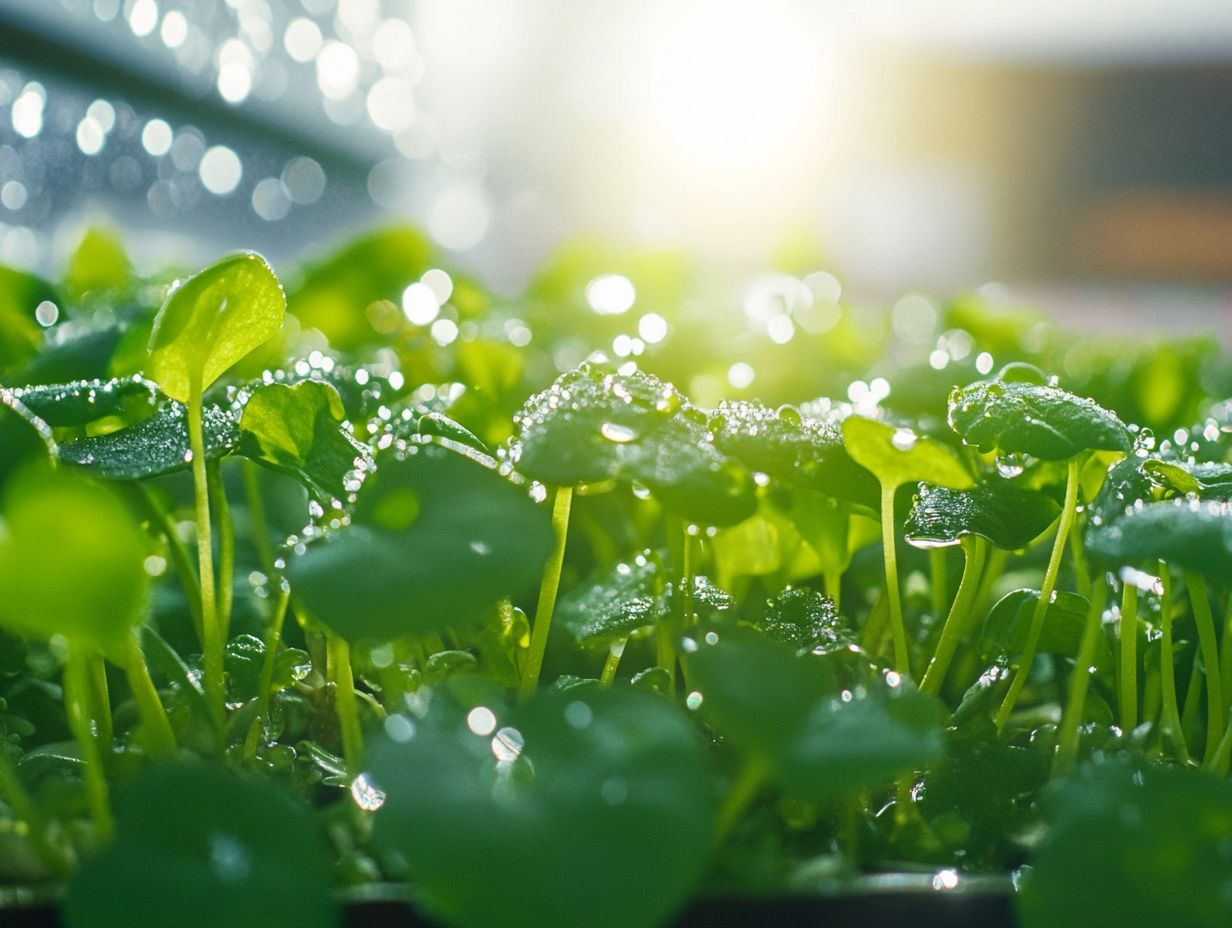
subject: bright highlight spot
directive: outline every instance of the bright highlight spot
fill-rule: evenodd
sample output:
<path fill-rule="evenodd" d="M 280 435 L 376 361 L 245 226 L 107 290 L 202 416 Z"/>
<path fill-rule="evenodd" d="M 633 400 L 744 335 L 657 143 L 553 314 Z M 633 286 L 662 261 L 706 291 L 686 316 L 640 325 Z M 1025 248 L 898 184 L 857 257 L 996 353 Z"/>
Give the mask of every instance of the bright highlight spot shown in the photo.
<path fill-rule="evenodd" d="M 728 369 L 727 377 L 729 384 L 733 387 L 740 390 L 747 389 L 753 382 L 755 378 L 755 371 L 753 367 L 745 362 L 737 362 Z"/>
<path fill-rule="evenodd" d="M 316 23 L 309 19 L 301 17 L 293 20 L 288 25 L 284 35 L 284 46 L 289 56 L 294 60 L 301 63 L 306 63 L 313 60 L 321 49 L 322 43 L 322 34 Z"/>
<path fill-rule="evenodd" d="M 618 315 L 630 310 L 636 299 L 636 291 L 631 281 L 622 275 L 610 274 L 595 278 L 587 284 L 585 293 L 587 302 L 593 311 L 601 315 Z"/>
<path fill-rule="evenodd" d="M 169 48 L 179 48 L 187 38 L 188 30 L 188 23 L 183 13 L 174 10 L 167 13 L 164 17 L 160 31 L 160 36 L 164 44 Z"/>
<path fill-rule="evenodd" d="M 144 149 L 151 155 L 157 157 L 165 155 L 171 148 L 173 137 L 172 130 L 168 123 L 161 119 L 151 119 L 143 129 L 141 139 Z"/>
<path fill-rule="evenodd" d="M 155 0 L 136 0 L 131 9 L 129 16 L 129 24 L 132 31 L 136 36 L 141 37 L 149 35 L 157 25 L 159 16 L 158 6 Z"/>
<path fill-rule="evenodd" d="M 359 60 L 355 50 L 348 45 L 336 40 L 328 40 L 322 47 L 316 58 L 317 82 L 322 93 L 330 100 L 340 101 L 351 95 L 357 89 L 359 74 Z"/>
<path fill-rule="evenodd" d="M 647 344 L 656 344 L 664 340 L 668 334 L 669 328 L 667 321 L 657 313 L 649 313 L 641 317 L 638 323 L 638 334 Z"/>
<path fill-rule="evenodd" d="M 422 281 L 409 285 L 404 291 L 402 297 L 402 306 L 404 315 L 413 325 L 424 326 L 431 324 L 439 316 L 440 304 L 432 288 Z"/>
<path fill-rule="evenodd" d="M 216 195 L 223 196 L 230 194 L 237 188 L 242 176 L 242 165 L 239 158 L 233 150 L 225 146 L 218 145 L 207 149 L 201 159 L 198 170 L 200 180 L 207 191 Z"/>
<path fill-rule="evenodd" d="M 490 736 L 496 730 L 497 720 L 492 710 L 484 706 L 479 706 L 471 709 L 467 716 L 467 725 L 471 732 L 482 737 Z"/>

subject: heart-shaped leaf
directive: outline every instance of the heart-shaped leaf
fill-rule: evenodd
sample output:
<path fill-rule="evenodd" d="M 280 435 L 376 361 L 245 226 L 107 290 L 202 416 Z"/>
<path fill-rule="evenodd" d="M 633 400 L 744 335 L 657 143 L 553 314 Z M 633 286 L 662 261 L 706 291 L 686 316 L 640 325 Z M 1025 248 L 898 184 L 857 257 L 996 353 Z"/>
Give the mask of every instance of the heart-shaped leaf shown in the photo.
<path fill-rule="evenodd" d="M 143 534 L 120 500 L 108 488 L 79 475 L 37 469 L 20 473 L 7 485 L 3 501 L 4 530 L 0 537 L 0 625 L 15 632 L 45 639 L 58 635 L 104 649 L 118 642 L 142 617 L 148 578 L 143 566 L 147 551 Z"/>
<path fill-rule="evenodd" d="M 986 619 L 980 641 L 980 655 L 987 660 L 1002 656 L 1016 657 L 1021 654 L 1027 638 L 1033 612 L 1040 595 L 1038 590 L 1024 588 L 1007 593 L 995 604 Z M 1042 652 L 1072 656 L 1078 652 L 1090 607 L 1088 599 L 1076 593 L 1060 591 L 1055 593 L 1045 612 L 1038 648 Z M 1096 653 L 1096 666 L 1110 667 L 1110 654 L 1102 639 Z"/>
<path fill-rule="evenodd" d="M 1053 786 L 1044 799 L 1045 837 L 1034 853 L 1018 901 L 1018 914 L 1027 928 L 1086 928 L 1093 925 L 1161 925 L 1214 928 L 1232 923 L 1232 897 L 1228 892 L 1227 836 L 1232 832 L 1232 784 L 1198 771 L 1159 765 L 1113 761 L 1083 767 L 1072 777 Z"/>
<path fill-rule="evenodd" d="M 238 452 L 251 459 L 296 477 L 317 497 L 324 500 L 340 500 L 359 487 L 357 475 L 372 469 L 371 455 L 367 448 L 356 441 L 342 421 L 345 414 L 337 389 L 323 381 L 304 380 L 291 386 L 275 383 L 260 387 L 249 398 L 239 421 L 240 437 Z M 348 474 L 354 485 L 348 487 Z"/>
<path fill-rule="evenodd" d="M 330 533 L 288 563 L 287 572 L 297 596 L 313 615 L 346 639 L 388 639 L 473 621 L 480 612 L 506 596 L 523 593 L 539 577 L 554 541 L 549 517 L 520 490 L 497 473 L 461 455 L 430 446 L 417 447 L 403 459 L 385 455 L 359 494 L 350 525 Z"/>
<path fill-rule="evenodd" d="M 225 258 L 172 288 L 157 315 L 150 340 L 150 375 L 169 397 L 185 403 L 211 385 L 220 375 L 278 332 L 285 314 L 286 300 L 278 280 L 264 258 L 254 253 L 241 253 Z"/>
<path fill-rule="evenodd" d="M 117 833 L 115 842 L 85 863 L 71 884 L 63 907 L 69 928 L 110 928 L 117 925 L 156 928 L 173 924 L 189 928 L 225 925 L 267 928 L 333 928 L 339 915 L 332 888 L 332 869 L 324 842 L 307 810 L 276 784 L 245 779 L 218 768 L 177 764 L 158 766 L 131 783 L 120 795 L 116 804 Z"/>
<path fill-rule="evenodd" d="M 711 810 L 703 745 L 694 726 L 665 699 L 631 689 L 579 687 L 564 692 L 542 694 L 511 718 L 485 707 L 471 710 L 470 721 L 398 718 L 371 748 L 369 772 L 387 797 L 376 819 L 377 839 L 403 853 L 425 897 L 451 924 L 471 928 L 565 925 L 582 920 L 588 925 L 635 928 L 664 924 L 692 890 L 705 869 L 711 837 Z"/>
<path fill-rule="evenodd" d="M 1020 489 L 1003 480 L 978 484 L 966 490 L 955 490 L 921 483 L 905 525 L 905 535 L 910 542 L 919 546 L 930 547 L 958 544 L 964 536 L 977 535 L 986 538 L 999 548 L 1010 550 L 1022 549 L 1047 529 L 1060 513 L 1060 508 L 1054 500 L 1039 492 Z"/>
<path fill-rule="evenodd" d="M 751 515 L 756 506 L 752 476 L 737 462 L 717 450 L 704 412 L 685 405 L 684 399 L 674 387 L 644 373 L 612 374 L 586 367 L 563 374 L 549 389 L 530 398 L 515 418 L 519 436 L 511 447 L 511 460 L 525 475 L 552 485 L 569 486 L 613 480 L 636 481 L 649 488 L 666 508 L 693 522 L 714 525 L 732 525 Z"/>
<path fill-rule="evenodd" d="M 186 406 L 174 401 L 168 401 L 158 408 L 152 416 L 136 424 L 112 433 L 84 438 L 60 445 L 60 457 L 62 461 L 88 468 L 92 473 L 114 480 L 133 480 L 154 477 L 189 468 L 191 461 Z M 239 432 L 235 416 L 220 406 L 206 406 L 203 415 L 203 430 L 207 460 L 219 459 L 234 450 L 239 441 Z"/>
<path fill-rule="evenodd" d="M 735 458 L 752 471 L 766 474 L 774 480 L 818 491 L 834 497 L 875 509 L 878 504 L 879 492 L 876 478 L 849 456 L 838 427 L 820 419 L 802 416 L 798 408 L 787 406 L 775 411 L 757 403 L 723 401 L 707 423 L 719 450 Z"/>
<path fill-rule="evenodd" d="M 825 802 L 881 786 L 895 777 L 942 755 L 942 734 L 947 714 L 943 704 L 897 681 L 893 687 L 879 682 L 869 687 L 858 687 L 847 701 L 827 688 L 825 675 L 818 673 L 814 655 L 797 656 L 791 648 L 758 634 L 735 628 L 708 635 L 685 655 L 690 683 L 702 695 L 701 712 L 711 726 L 769 768 L 771 778 L 791 797 Z"/>
<path fill-rule="evenodd" d="M 858 416 L 853 416 L 844 420 L 842 429 L 844 442 L 852 458 L 875 475 L 883 486 L 896 487 L 908 482 L 929 481 L 935 485 L 964 490 L 974 484 L 968 471 L 948 447 L 933 439 L 919 436 L 908 428 L 899 428 Z"/>
<path fill-rule="evenodd" d="M 999 450 L 1008 453 L 1025 453 L 1044 460 L 1066 460 L 1086 450 L 1109 450 L 1127 452 L 1132 448 L 1132 436 L 1125 424 L 1115 415 L 1089 399 L 1079 397 L 1053 386 L 1024 382 L 993 380 L 979 382 L 953 390 L 949 402 L 949 423 L 965 441 L 985 451 Z"/>
<path fill-rule="evenodd" d="M 1161 559 L 1180 567 L 1194 569 L 1214 578 L 1227 576 L 1232 570 L 1232 503 L 1216 500 L 1175 499 L 1130 506 L 1117 520 L 1089 529 L 1086 538 L 1086 547 L 1091 557 L 1114 566 L 1136 565 Z"/>
<path fill-rule="evenodd" d="M 48 424 L 55 427 L 84 425 L 105 416 L 123 415 L 136 407 L 152 407 L 159 399 L 157 385 L 138 376 L 108 380 L 79 381 L 75 383 L 32 386 L 15 389 L 11 391 L 29 410 Z"/>

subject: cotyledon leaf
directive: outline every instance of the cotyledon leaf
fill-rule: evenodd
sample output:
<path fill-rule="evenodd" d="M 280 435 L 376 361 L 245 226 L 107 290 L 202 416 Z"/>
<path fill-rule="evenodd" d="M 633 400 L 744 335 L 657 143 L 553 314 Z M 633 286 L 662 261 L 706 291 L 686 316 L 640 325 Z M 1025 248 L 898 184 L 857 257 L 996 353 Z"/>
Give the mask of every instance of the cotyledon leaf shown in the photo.
<path fill-rule="evenodd" d="M 933 439 L 920 436 L 910 429 L 900 428 L 858 416 L 851 416 L 843 421 L 843 440 L 852 458 L 872 473 L 885 486 L 896 487 L 908 482 L 927 481 L 939 486 L 962 489 L 972 486 L 974 481 L 968 471 L 948 447 Z"/>
<path fill-rule="evenodd" d="M 135 425 L 111 433 L 80 439 L 60 445 L 60 460 L 87 468 L 93 473 L 115 480 L 134 480 L 158 476 L 190 467 L 191 459 L 186 407 L 175 401 L 168 401 L 158 408 L 152 416 Z M 204 409 L 203 427 L 207 459 L 221 458 L 234 450 L 240 438 L 235 415 L 226 408 L 210 405 Z"/>
<path fill-rule="evenodd" d="M 1130 505 L 1117 520 L 1089 529 L 1086 538 L 1086 547 L 1092 559 L 1115 566 L 1136 565 L 1161 559 L 1179 567 L 1194 569 L 1214 578 L 1225 577 L 1232 572 L 1232 504 L 1226 501 L 1175 498 L 1170 500 Z"/>
<path fill-rule="evenodd" d="M 328 500 L 342 499 L 359 486 L 348 486 L 348 475 L 371 470 L 371 454 L 365 446 L 356 441 L 342 421 L 345 414 L 339 394 L 333 386 L 322 381 L 307 380 L 291 385 L 275 383 L 257 388 L 246 403 L 239 422 L 240 438 L 237 451 L 244 456 L 298 478 L 315 496 Z"/>
<path fill-rule="evenodd" d="M 839 616 L 832 599 L 806 587 L 786 589 L 768 601 L 766 614 L 759 623 L 761 630 L 771 639 L 800 648 L 806 648 L 817 654 L 851 647 L 856 644 L 856 639 L 845 619 Z"/>
<path fill-rule="evenodd" d="M 752 471 L 767 474 L 770 478 L 817 491 L 871 508 L 878 505 L 878 488 L 876 478 L 852 459 L 843 443 L 842 433 L 833 423 L 802 415 L 796 407 L 787 406 L 772 410 L 760 404 L 746 401 L 723 401 L 711 416 L 708 425 L 719 450 L 737 459 Z"/>
<path fill-rule="evenodd" d="M 350 524 L 331 532 L 288 561 L 286 571 L 299 600 L 313 616 L 345 638 L 386 640 L 472 622 L 503 597 L 520 594 L 538 580 L 554 541 L 548 513 L 498 473 L 465 456 L 427 444 L 410 450 L 402 460 L 390 453 L 378 457 L 376 470 L 359 492 Z"/>
<path fill-rule="evenodd" d="M 665 580 L 663 568 L 657 557 L 645 552 L 608 570 L 599 572 L 562 596 L 557 602 L 554 615 L 557 622 L 570 631 L 579 644 L 586 645 L 623 638 L 638 629 L 654 623 L 661 614 L 661 595 Z"/>
<path fill-rule="evenodd" d="M 691 895 L 706 868 L 714 832 L 705 744 L 694 724 L 668 699 L 624 687 L 581 686 L 541 694 L 514 713 L 488 702 L 482 709 L 493 721 L 493 730 L 477 735 L 461 711 L 451 718 L 393 716 L 371 748 L 368 773 L 387 798 L 375 821 L 377 843 L 403 853 L 427 901 L 448 922 L 461 928 L 543 928 L 581 921 L 594 928 L 648 928 L 669 923 L 675 910 Z"/>
<path fill-rule="evenodd" d="M 1107 450 L 1127 452 L 1132 448 L 1132 436 L 1125 424 L 1114 414 L 1089 399 L 1073 395 L 1054 386 L 1017 381 L 989 380 L 954 389 L 949 400 L 949 424 L 965 441 L 984 451 L 998 450 L 1008 453 L 1025 453 L 1044 460 L 1066 460 L 1086 450 Z"/>
<path fill-rule="evenodd" d="M 159 399 L 158 388 L 154 383 L 139 376 L 105 380 L 91 380 L 62 384 L 41 385 L 15 388 L 10 392 L 33 413 L 49 425 L 55 427 L 80 426 L 106 416 L 123 414 L 134 407 L 152 407 Z"/>
<path fill-rule="evenodd" d="M 1142 463 L 1143 471 L 1156 483 L 1165 489 L 1180 495 L 1193 494 L 1203 499 L 1232 500 L 1232 464 L 1217 462 L 1206 462 L 1190 464 L 1160 460 L 1149 460 Z"/>
<path fill-rule="evenodd" d="M 1060 508 L 1056 502 L 1040 492 L 1016 488 L 1003 480 L 978 484 L 965 490 L 954 490 L 922 482 L 905 523 L 905 535 L 910 543 L 927 547 L 958 544 L 966 535 L 978 535 L 988 539 L 998 548 L 1013 550 L 1023 548 L 1047 529 L 1059 514 Z"/>
<path fill-rule="evenodd" d="M 717 449 L 704 411 L 687 405 L 675 387 L 643 372 L 617 375 L 586 366 L 563 374 L 548 389 L 530 398 L 514 419 L 519 433 L 510 448 L 510 460 L 523 474 L 551 485 L 566 486 L 615 480 L 637 482 L 647 487 L 668 510 L 698 524 L 731 525 L 746 519 L 756 509 L 755 488 L 751 475 L 740 463 Z"/>
<path fill-rule="evenodd" d="M 117 833 L 115 841 L 87 860 L 71 883 L 63 906 L 69 928 L 107 928 L 118 925 L 147 928 L 175 925 L 190 928 L 225 925 L 253 928 L 331 928 L 339 923 L 328 851 L 309 810 L 273 782 L 244 778 L 221 767 L 199 764 L 163 764 L 143 773 L 117 795 Z"/>
<path fill-rule="evenodd" d="M 1018 657 L 1026 641 L 1033 611 L 1040 595 L 1038 590 L 1023 588 L 1008 593 L 997 602 L 987 616 L 980 638 L 980 653 L 986 660 L 1001 656 Z M 1048 605 L 1044 618 L 1038 648 L 1041 652 L 1068 655 L 1077 653 L 1090 607 L 1089 601 L 1078 593 L 1059 591 Z M 1096 653 L 1095 665 L 1103 667 L 1111 666 L 1107 646 L 1101 641 Z"/>
<path fill-rule="evenodd" d="M 187 403 L 194 392 L 208 388 L 220 375 L 278 332 L 286 312 L 286 297 L 273 271 L 261 256 L 247 252 L 228 256 L 187 279 L 171 290 L 156 317 L 149 344 L 150 355 L 149 376 L 173 399 Z"/>

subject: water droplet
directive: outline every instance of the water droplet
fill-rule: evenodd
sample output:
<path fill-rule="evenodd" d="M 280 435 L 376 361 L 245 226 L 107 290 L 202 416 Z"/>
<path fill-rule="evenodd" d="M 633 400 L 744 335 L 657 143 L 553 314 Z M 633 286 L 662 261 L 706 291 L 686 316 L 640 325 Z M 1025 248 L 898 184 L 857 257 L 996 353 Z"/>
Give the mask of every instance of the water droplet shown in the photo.
<path fill-rule="evenodd" d="M 1025 464 L 1021 455 L 1013 454 L 1006 455 L 998 455 L 996 459 L 996 468 L 999 475 L 1006 479 L 1011 479 L 1019 476 L 1025 471 Z"/>
<path fill-rule="evenodd" d="M 385 804 L 386 794 L 373 783 L 366 773 L 361 773 L 352 783 L 350 789 L 351 796 L 358 807 L 363 811 L 374 812 L 380 809 Z"/>
<path fill-rule="evenodd" d="M 511 763 L 520 756 L 524 746 L 524 737 L 520 731 L 511 727 L 502 727 L 491 740 L 491 749 L 498 762 Z"/>
<path fill-rule="evenodd" d="M 685 704 L 688 709 L 692 711 L 699 709 L 703 702 L 704 698 L 702 692 L 694 691 L 689 693 L 685 700 Z"/>
<path fill-rule="evenodd" d="M 914 431 L 908 428 L 900 428 L 895 430 L 891 438 L 891 443 L 898 451 L 907 452 L 913 449 L 919 438 Z"/>
<path fill-rule="evenodd" d="M 626 426 L 615 423 L 606 422 L 601 425 L 600 431 L 603 437 L 610 441 L 620 444 L 628 443 L 637 437 L 636 432 L 632 429 Z"/>

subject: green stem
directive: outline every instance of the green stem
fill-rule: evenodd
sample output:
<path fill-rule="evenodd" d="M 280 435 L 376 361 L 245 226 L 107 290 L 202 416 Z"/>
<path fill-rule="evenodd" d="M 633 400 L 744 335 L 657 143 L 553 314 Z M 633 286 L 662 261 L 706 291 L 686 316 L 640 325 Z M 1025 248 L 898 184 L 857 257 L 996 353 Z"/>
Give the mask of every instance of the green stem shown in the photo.
<path fill-rule="evenodd" d="M 268 717 L 274 671 L 290 597 L 289 585 L 279 578 L 273 578 L 279 585 L 279 596 L 275 606 L 274 615 L 266 634 L 264 656 L 258 686 L 257 701 L 257 711 L 246 735 L 243 752 L 243 756 L 247 759 L 255 758 L 263 726 Z"/>
<path fill-rule="evenodd" d="M 823 580 L 826 592 L 834 603 L 836 613 L 841 611 L 841 592 L 843 575 L 843 571 L 839 570 L 827 570 L 823 572 Z"/>
<path fill-rule="evenodd" d="M 1221 680 L 1224 694 L 1232 694 L 1232 596 L 1229 596 L 1225 606 L 1225 617 L 1223 633 L 1221 639 Z"/>
<path fill-rule="evenodd" d="M 682 631 L 692 625 L 695 617 L 695 590 L 694 567 L 696 536 L 691 526 L 686 525 L 683 529 L 681 547 L 681 567 L 678 584 L 678 598 L 680 613 L 677 625 L 677 629 Z"/>
<path fill-rule="evenodd" d="M 351 778 L 359 774 L 363 747 L 362 733 L 350 657 L 350 648 L 346 640 L 330 633 L 327 637 L 330 676 L 335 686 L 335 708 L 340 727 L 347 772 Z"/>
<path fill-rule="evenodd" d="M 895 670 L 904 677 L 910 676 L 910 655 L 901 605 L 898 577 L 894 525 L 894 497 L 897 486 L 881 484 L 881 520 L 886 589 L 891 629 L 893 638 Z"/>
<path fill-rule="evenodd" d="M 1197 571 L 1185 570 L 1184 577 L 1189 593 L 1199 640 L 1207 693 L 1207 730 L 1204 759 L 1210 761 L 1224 732 L 1226 722 L 1220 666 L 1214 620 L 1204 578 Z"/>
<path fill-rule="evenodd" d="M 192 459 L 191 463 L 194 488 L 203 639 L 202 672 L 206 699 L 217 728 L 221 732 L 225 722 L 225 703 L 223 658 L 224 640 L 217 608 L 212 543 L 211 516 L 202 420 L 202 392 L 200 383 L 191 384 L 188 405 L 188 426 Z"/>
<path fill-rule="evenodd" d="M 1132 732 L 1138 725 L 1138 699 L 1137 638 L 1138 590 L 1134 583 L 1127 581 L 1123 584 L 1119 626 L 1120 642 L 1120 671 L 1119 708 L 1122 728 L 1127 733 Z"/>
<path fill-rule="evenodd" d="M 520 688 L 520 698 L 524 701 L 532 697 L 537 689 L 547 645 L 566 547 L 573 488 L 565 486 L 557 489 L 552 512 L 552 522 L 555 540 L 555 545 L 543 573 L 528 652 Z"/>
<path fill-rule="evenodd" d="M 268 527 L 264 502 L 260 492 L 259 479 L 259 465 L 245 457 L 242 462 L 242 474 L 245 492 L 245 497 L 251 528 L 251 539 L 257 553 L 259 562 L 268 577 L 272 580 L 275 571 L 273 554 L 270 544 Z"/>
<path fill-rule="evenodd" d="M 1160 603 L 1161 625 L 1161 650 L 1160 665 L 1161 687 L 1161 725 L 1166 739 L 1171 741 L 1179 762 L 1186 765 L 1189 761 L 1189 754 L 1177 700 L 1173 646 L 1172 586 L 1170 572 L 1166 564 L 1160 560 L 1158 564 L 1162 588 Z"/>
<path fill-rule="evenodd" d="M 934 621 L 938 620 L 945 611 L 945 606 L 947 601 L 948 585 L 946 550 L 940 547 L 935 547 L 928 550 L 928 554 L 930 569 L 930 591 L 931 609 Z"/>
<path fill-rule="evenodd" d="M 113 751 L 114 741 L 114 730 L 105 662 L 101 654 L 90 651 L 84 658 L 88 668 L 89 682 L 89 694 L 91 701 L 91 713 L 98 743 L 103 755 L 107 756 Z"/>
<path fill-rule="evenodd" d="M 1226 778 L 1232 765 L 1232 723 L 1225 730 L 1215 750 L 1204 764 L 1205 768 L 1216 776 L 1222 778 Z"/>
<path fill-rule="evenodd" d="M 720 846 L 725 842 L 735 825 L 747 810 L 758 794 L 767 777 L 768 771 L 763 762 L 750 756 L 745 759 L 743 766 L 729 789 L 717 814 L 715 832 L 715 845 Z"/>
<path fill-rule="evenodd" d="M 6 751 L 0 747 L 0 797 L 4 798 L 17 820 L 25 823 L 32 843 L 50 872 L 58 878 L 65 879 L 70 871 L 70 862 L 63 851 L 54 845 L 49 836 L 47 822 L 40 812 L 37 805 L 21 780 L 16 768 Z"/>
<path fill-rule="evenodd" d="M 957 648 L 967 630 L 972 607 L 980 583 L 987 550 L 987 542 L 978 536 L 966 536 L 962 541 L 964 556 L 964 566 L 957 593 L 944 623 L 934 656 L 925 673 L 920 685 L 920 692 L 935 695 L 939 693 Z"/>
<path fill-rule="evenodd" d="M 64 670 L 65 705 L 69 724 L 82 756 L 88 804 L 100 839 L 109 842 L 114 830 L 102 757 L 90 718 L 91 686 L 88 653 L 83 653 L 77 645 L 71 645 Z"/>
<path fill-rule="evenodd" d="M 207 470 L 211 498 L 218 524 L 218 596 L 217 603 L 218 617 L 223 642 L 228 639 L 232 612 L 235 556 L 235 543 L 234 522 L 221 475 L 220 461 L 209 462 Z"/>
<path fill-rule="evenodd" d="M 599 680 L 600 686 L 610 686 L 614 680 L 628 640 L 627 636 L 610 644 L 608 653 Z"/>
<path fill-rule="evenodd" d="M 876 660 L 880 653 L 889 617 L 888 597 L 883 593 L 878 595 L 870 609 L 861 637 L 861 646 L 872 660 Z"/>
<path fill-rule="evenodd" d="M 1088 689 L 1097 647 L 1102 630 L 1102 615 L 1107 593 L 1107 584 L 1100 577 L 1093 585 L 1089 608 L 1075 664 L 1072 671 L 1067 699 L 1057 734 L 1057 752 L 1054 758 L 1053 777 L 1065 774 L 1072 766 L 1078 752 L 1078 732 L 1084 713 Z"/>
<path fill-rule="evenodd" d="M 125 661 L 124 668 L 129 685 L 144 726 L 148 752 L 153 759 L 164 759 L 173 755 L 177 749 L 176 739 L 168 716 L 154 685 L 136 631 L 128 636 L 124 655 Z"/>
<path fill-rule="evenodd" d="M 184 592 L 188 610 L 199 642 L 204 649 L 204 641 L 201 610 L 201 592 L 198 577 L 186 547 L 177 530 L 174 521 L 144 482 L 136 481 L 131 484 L 136 489 L 151 520 L 157 525 L 167 544 L 169 553 Z"/>
<path fill-rule="evenodd" d="M 1051 602 L 1068 535 L 1075 516 L 1078 486 L 1079 461 L 1076 457 L 1068 463 L 1065 498 L 1050 558 L 1044 575 L 1039 598 L 1035 606 L 1017 672 L 1011 682 L 1003 702 L 998 711 L 995 719 L 998 732 L 1002 731 L 1012 713 L 1020 693 L 1028 679 L 1042 630 L 1047 609 Z"/>
<path fill-rule="evenodd" d="M 1087 569 L 1081 531 L 1073 531 L 1069 533 L 1071 560 L 1074 569 L 1075 581 L 1078 593 L 1089 600 L 1092 587 L 1092 582 Z"/>

